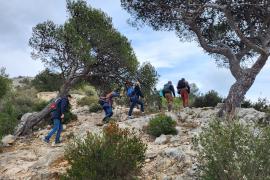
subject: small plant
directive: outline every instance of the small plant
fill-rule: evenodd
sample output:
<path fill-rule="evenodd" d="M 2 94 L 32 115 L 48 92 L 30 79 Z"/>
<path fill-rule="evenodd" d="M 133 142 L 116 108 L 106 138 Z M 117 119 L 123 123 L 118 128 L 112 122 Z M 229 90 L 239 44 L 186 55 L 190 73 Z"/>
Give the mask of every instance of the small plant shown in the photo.
<path fill-rule="evenodd" d="M 151 119 L 148 125 L 147 130 L 148 134 L 152 135 L 156 137 L 160 136 L 162 134 L 177 134 L 177 130 L 175 129 L 176 123 L 176 121 L 172 120 L 172 118 L 163 114 L 161 114 L 155 117 L 156 118 Z"/>
<path fill-rule="evenodd" d="M 67 174 L 62 179 L 83 179 L 102 180 L 125 179 L 129 179 L 134 173 L 140 169 L 145 158 L 146 145 L 134 133 L 126 129 L 120 129 L 116 123 L 110 123 L 107 127 L 103 129 L 103 133 L 100 137 L 96 134 L 88 134 L 86 138 L 82 140 L 76 139 L 69 145 L 65 152 L 65 156 L 70 164 L 71 168 L 67 170 Z"/>
<path fill-rule="evenodd" d="M 91 106 L 93 104 L 97 104 L 98 100 L 98 98 L 94 96 L 87 96 L 85 97 L 84 97 L 78 101 L 78 105 L 83 106 L 88 105 L 86 106 Z"/>
<path fill-rule="evenodd" d="M 97 112 L 103 110 L 103 108 L 101 107 L 102 106 L 96 103 L 94 104 L 92 104 L 89 108 L 89 112 Z"/>
<path fill-rule="evenodd" d="M 200 166 L 199 167 L 202 180 L 203 179 L 222 179 L 226 180 L 237 179 L 249 180 L 260 179 L 270 179 L 270 141 L 270 127 L 265 127 L 261 128 L 257 127 L 256 128 L 241 124 L 236 119 L 232 122 L 222 122 L 218 120 L 214 120 L 199 136 L 199 144 L 201 145 L 199 159 Z"/>
<path fill-rule="evenodd" d="M 215 107 L 217 104 L 222 102 L 222 98 L 220 97 L 216 91 L 212 90 L 208 92 L 204 95 L 199 96 L 195 97 L 194 101 L 192 105 L 194 107 Z"/>

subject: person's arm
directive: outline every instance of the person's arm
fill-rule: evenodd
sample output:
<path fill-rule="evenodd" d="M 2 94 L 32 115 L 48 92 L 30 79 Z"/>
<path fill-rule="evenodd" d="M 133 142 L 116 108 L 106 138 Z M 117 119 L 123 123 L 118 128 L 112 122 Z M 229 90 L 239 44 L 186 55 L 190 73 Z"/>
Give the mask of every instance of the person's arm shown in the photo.
<path fill-rule="evenodd" d="M 171 85 L 170 88 L 175 98 L 175 91 L 173 85 Z"/>
<path fill-rule="evenodd" d="M 64 97 L 61 101 L 61 118 L 63 119 L 64 118 L 64 114 L 67 110 L 68 106 L 68 100 L 65 98 Z"/>
<path fill-rule="evenodd" d="M 142 93 L 140 88 L 138 88 L 137 91 L 138 95 L 143 98 L 144 98 L 144 95 Z"/>

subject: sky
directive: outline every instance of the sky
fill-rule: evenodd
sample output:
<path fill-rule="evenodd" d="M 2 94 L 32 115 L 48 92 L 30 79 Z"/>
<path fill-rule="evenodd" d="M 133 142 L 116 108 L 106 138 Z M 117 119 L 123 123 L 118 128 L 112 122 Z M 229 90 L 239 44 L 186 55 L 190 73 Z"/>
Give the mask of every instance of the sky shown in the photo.
<path fill-rule="evenodd" d="M 130 16 L 126 11 L 121 8 L 120 4 L 120 0 L 87 0 L 88 4 L 105 12 L 108 16 L 112 17 L 112 21 L 115 28 L 129 39 L 136 55 L 138 60 L 142 63 L 149 62 L 154 65 L 160 77 L 157 87 L 162 88 L 165 83 L 170 79 L 176 87 L 179 79 L 183 77 L 190 83 L 195 83 L 199 88 L 200 92 L 204 93 L 213 89 L 217 91 L 221 96 L 226 97 L 230 87 L 235 81 L 227 68 L 218 68 L 213 58 L 209 56 L 200 48 L 196 42 L 180 42 L 174 32 L 154 31 L 149 27 L 146 26 L 138 29 L 130 26 L 127 22 Z M 22 2 L 21 0 L 15 0 L 3 1 L 0 1 L 0 67 L 5 67 L 7 72 L 11 77 L 22 76 L 34 76 L 44 69 L 44 65 L 38 60 L 33 60 L 30 55 L 31 50 L 28 44 L 29 38 L 31 37 L 32 29 L 36 24 L 41 23 L 47 20 L 51 20 L 58 24 L 64 23 L 67 18 L 66 7 L 66 0 L 26 0 Z M 246 95 L 247 98 L 254 101 L 260 98 L 266 98 L 270 99 L 270 61 L 269 61 L 257 77 L 255 82 Z"/>

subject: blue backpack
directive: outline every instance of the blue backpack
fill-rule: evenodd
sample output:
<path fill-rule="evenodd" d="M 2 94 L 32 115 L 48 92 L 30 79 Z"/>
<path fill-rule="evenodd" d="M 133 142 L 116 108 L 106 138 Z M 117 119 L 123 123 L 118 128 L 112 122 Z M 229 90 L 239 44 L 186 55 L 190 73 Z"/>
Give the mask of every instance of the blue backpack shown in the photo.
<path fill-rule="evenodd" d="M 127 95 L 128 97 L 132 97 L 133 96 L 135 92 L 134 93 L 134 88 L 133 87 L 129 87 L 127 90 Z"/>

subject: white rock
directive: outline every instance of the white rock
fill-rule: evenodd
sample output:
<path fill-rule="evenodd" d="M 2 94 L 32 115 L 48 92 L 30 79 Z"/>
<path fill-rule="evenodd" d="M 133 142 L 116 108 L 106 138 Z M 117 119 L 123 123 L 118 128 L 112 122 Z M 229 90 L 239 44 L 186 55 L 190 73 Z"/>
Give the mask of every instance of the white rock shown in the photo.
<path fill-rule="evenodd" d="M 6 135 L 8 136 L 3 137 L 1 142 L 3 142 L 1 143 L 5 146 L 9 146 L 9 145 L 14 143 L 15 141 L 15 136 L 11 135 Z"/>
<path fill-rule="evenodd" d="M 176 159 L 180 161 L 180 160 L 184 160 L 185 159 L 185 155 L 183 151 L 178 147 L 171 147 L 173 148 L 168 148 L 164 150 L 161 154 L 161 156 L 164 156 L 162 157 L 166 156 L 167 157 Z"/>
<path fill-rule="evenodd" d="M 168 141 L 168 139 L 166 135 L 163 134 L 161 135 L 155 139 L 155 144 L 160 144 L 158 145 L 162 144 L 166 144 Z"/>

